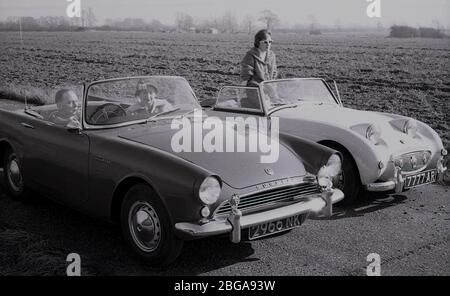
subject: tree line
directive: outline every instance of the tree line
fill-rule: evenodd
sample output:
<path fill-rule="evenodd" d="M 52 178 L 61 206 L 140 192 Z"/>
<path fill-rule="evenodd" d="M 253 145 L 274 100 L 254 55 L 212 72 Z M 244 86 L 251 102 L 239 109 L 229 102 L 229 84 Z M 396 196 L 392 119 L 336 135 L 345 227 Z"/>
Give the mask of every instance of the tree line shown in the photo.
<path fill-rule="evenodd" d="M 257 28 L 265 27 L 274 30 L 280 23 L 279 18 L 276 14 L 269 10 L 261 11 L 260 15 L 256 18 L 251 15 L 246 15 L 240 22 L 233 12 L 227 12 L 221 17 L 203 20 L 197 19 L 186 13 L 177 12 L 174 25 L 166 25 L 155 19 L 150 21 L 140 18 L 106 19 L 102 25 L 97 25 L 97 19 L 91 8 L 82 11 L 81 17 L 75 17 L 71 18 L 64 16 L 48 16 L 36 18 L 28 16 L 20 17 L 9 17 L 4 21 L 0 21 L 0 31 L 16 31 L 20 29 L 24 31 L 71 31 L 92 29 L 101 30 L 124 30 L 155 31 L 164 32 L 168 31 L 187 32 L 197 32 L 214 31 L 222 33 L 229 33 L 246 32 L 251 33 Z"/>
<path fill-rule="evenodd" d="M 81 17 L 49 16 L 35 18 L 27 16 L 23 17 L 9 17 L 4 21 L 0 21 L 0 31 L 82 31 L 91 29 L 107 31 L 138 31 L 161 32 L 185 32 L 208 33 L 246 33 L 251 34 L 260 29 L 265 28 L 274 31 L 289 33 L 308 32 L 313 35 L 323 32 L 338 32 L 347 30 L 356 31 L 366 31 L 372 28 L 360 27 L 344 28 L 338 18 L 333 26 L 321 26 L 314 15 L 309 15 L 306 22 L 302 24 L 298 23 L 289 28 L 283 27 L 277 14 L 270 10 L 262 10 L 256 15 L 247 14 L 240 20 L 235 14 L 229 11 L 225 13 L 220 17 L 205 19 L 197 19 L 184 12 L 177 12 L 173 25 L 166 25 L 156 19 L 148 21 L 141 18 L 107 19 L 100 26 L 92 9 L 82 9 Z M 438 23 L 438 29 L 421 27 L 417 29 L 412 27 L 395 25 L 390 27 L 390 37 L 421 37 L 442 38 L 446 36 Z M 378 23 L 375 30 L 381 31 L 385 30 L 382 24 Z"/>
<path fill-rule="evenodd" d="M 442 29 L 438 27 L 439 28 L 422 27 L 416 28 L 408 26 L 403 26 L 395 25 L 390 28 L 390 33 L 389 37 L 406 38 L 422 37 L 423 38 L 442 38 L 447 37 L 444 33 Z"/>

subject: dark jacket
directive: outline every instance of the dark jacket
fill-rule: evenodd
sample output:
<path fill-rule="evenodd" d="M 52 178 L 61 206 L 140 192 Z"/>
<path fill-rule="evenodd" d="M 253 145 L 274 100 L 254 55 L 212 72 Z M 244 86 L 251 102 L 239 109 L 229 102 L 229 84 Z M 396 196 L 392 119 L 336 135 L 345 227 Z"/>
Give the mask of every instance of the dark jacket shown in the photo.
<path fill-rule="evenodd" d="M 277 72 L 276 59 L 275 54 L 271 51 L 269 51 L 264 62 L 259 56 L 259 50 L 255 47 L 247 52 L 241 63 L 241 71 L 240 76 L 242 81 L 247 81 L 247 86 L 257 86 L 261 82 L 265 80 L 269 80 L 277 78 Z"/>

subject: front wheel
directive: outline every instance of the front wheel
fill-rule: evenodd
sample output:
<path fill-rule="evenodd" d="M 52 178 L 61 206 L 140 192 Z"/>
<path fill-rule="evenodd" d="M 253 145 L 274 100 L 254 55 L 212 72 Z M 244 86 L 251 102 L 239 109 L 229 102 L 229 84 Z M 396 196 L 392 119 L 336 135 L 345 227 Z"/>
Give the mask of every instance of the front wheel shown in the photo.
<path fill-rule="evenodd" d="M 342 171 L 340 175 L 339 174 L 335 181 L 334 187 L 339 189 L 343 191 L 344 195 L 344 199 L 337 204 L 339 205 L 349 205 L 354 204 L 357 200 L 361 192 L 362 185 L 360 180 L 358 170 L 352 159 L 351 155 L 346 151 L 339 149 L 333 148 L 341 152 L 343 157 L 342 162 Z"/>
<path fill-rule="evenodd" d="M 176 237 L 167 212 L 164 206 L 155 193 L 150 187 L 144 184 L 136 184 L 127 193 L 123 202 L 121 210 L 121 226 L 124 237 L 129 246 L 142 258 L 150 264 L 159 265 L 167 265 L 173 262 L 177 258 L 181 251 L 183 245 L 183 241 Z"/>

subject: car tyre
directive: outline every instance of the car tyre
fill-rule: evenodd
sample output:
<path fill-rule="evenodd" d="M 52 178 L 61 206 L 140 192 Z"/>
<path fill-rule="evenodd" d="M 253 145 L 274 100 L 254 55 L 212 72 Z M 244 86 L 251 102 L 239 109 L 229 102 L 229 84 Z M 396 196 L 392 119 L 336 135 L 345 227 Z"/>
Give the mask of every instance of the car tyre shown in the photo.
<path fill-rule="evenodd" d="M 173 231 L 173 227 L 166 209 L 162 202 L 152 189 L 147 184 L 137 184 L 130 188 L 126 194 L 121 209 L 121 226 L 124 238 L 129 246 L 143 259 L 150 264 L 155 265 L 167 265 L 173 262 L 179 255 L 183 246 L 183 241 L 176 237 Z"/>
<path fill-rule="evenodd" d="M 344 194 L 344 199 L 336 204 L 339 206 L 354 204 L 358 199 L 362 191 L 362 187 L 361 182 L 359 176 L 358 170 L 350 154 L 342 149 L 333 148 L 341 152 L 343 157 L 342 162 L 342 172 L 338 179 L 339 179 L 335 187 L 342 190 Z"/>
<path fill-rule="evenodd" d="M 5 152 L 3 156 L 3 181 L 7 194 L 14 199 L 19 200 L 25 199 L 29 193 L 28 189 L 25 185 L 22 174 L 22 169 L 21 162 L 15 151 L 9 148 Z"/>

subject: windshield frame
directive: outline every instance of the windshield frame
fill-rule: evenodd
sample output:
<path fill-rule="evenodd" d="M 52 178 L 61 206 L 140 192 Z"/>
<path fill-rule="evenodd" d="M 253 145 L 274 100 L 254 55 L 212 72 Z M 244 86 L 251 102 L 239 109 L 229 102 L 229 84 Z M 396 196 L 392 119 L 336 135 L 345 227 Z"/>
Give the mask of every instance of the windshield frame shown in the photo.
<path fill-rule="evenodd" d="M 217 96 L 215 104 L 212 108 L 212 110 L 217 111 L 231 112 L 248 114 L 259 115 L 267 115 L 268 109 L 267 111 L 267 106 L 263 103 L 263 99 L 261 95 L 262 91 L 261 86 L 255 87 L 251 87 L 243 85 L 228 85 L 221 87 L 221 88 L 218 93 Z M 241 107 L 237 108 L 231 107 L 224 107 L 218 106 L 218 102 L 222 91 L 228 88 L 251 89 L 256 89 L 258 93 L 258 97 L 260 102 L 261 110 Z"/>
<path fill-rule="evenodd" d="M 83 95 L 81 115 L 82 129 L 84 130 L 88 130 L 109 129 L 127 126 L 137 124 L 149 122 L 147 118 L 140 119 L 123 122 L 119 123 L 104 125 L 94 125 L 90 124 L 86 121 L 86 117 L 87 99 L 90 87 L 103 83 L 108 82 L 124 81 L 124 80 L 156 78 L 157 79 L 165 78 L 174 79 L 180 79 L 184 80 L 187 84 L 190 92 L 193 97 L 195 102 L 198 105 L 193 109 L 197 108 L 201 108 L 196 95 L 188 81 L 184 77 L 178 76 L 156 75 L 154 76 L 134 76 L 115 78 L 95 81 L 88 84 L 84 84 L 83 91 Z M 173 115 L 175 116 L 157 117 L 159 119 L 174 118 L 180 115 Z M 157 120 L 156 118 L 151 121 Z"/>
<path fill-rule="evenodd" d="M 308 78 L 289 78 L 281 79 L 267 80 L 260 83 L 261 95 L 265 97 L 262 97 L 262 102 L 265 106 L 265 110 L 268 110 L 266 114 L 270 114 L 279 110 L 272 111 L 275 109 L 280 107 L 281 106 L 276 106 L 271 108 L 268 105 L 269 100 L 270 102 L 270 98 L 267 98 L 265 93 L 262 91 L 265 84 L 277 82 L 293 81 L 308 80 L 321 80 L 324 85 L 333 98 L 335 103 L 339 106 L 341 106 L 340 105 L 339 101 L 331 90 L 330 87 L 323 78 L 316 78 L 312 77 Z M 284 108 L 279 108 L 282 109 Z"/>

